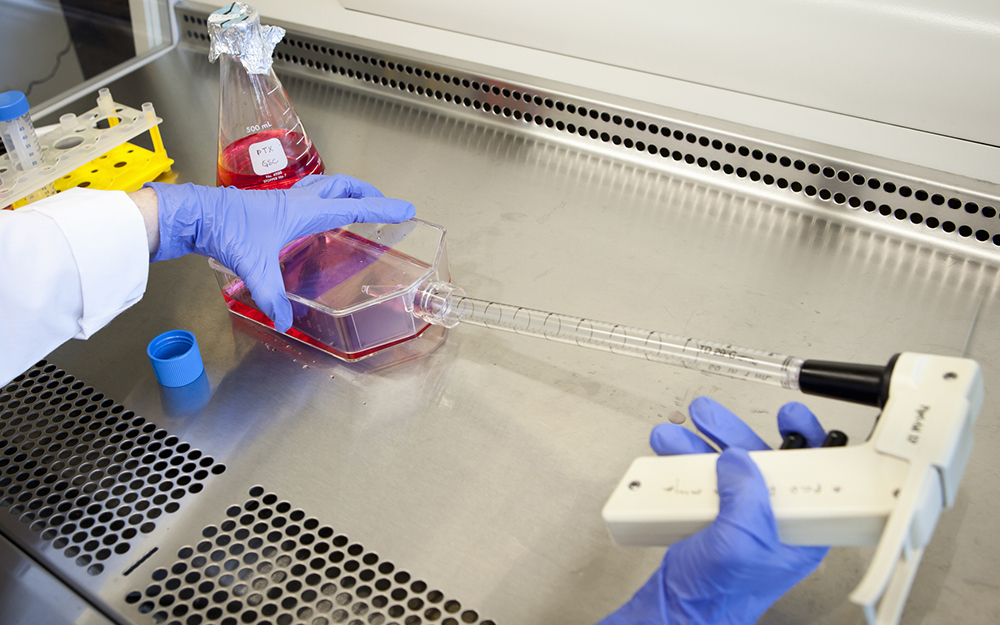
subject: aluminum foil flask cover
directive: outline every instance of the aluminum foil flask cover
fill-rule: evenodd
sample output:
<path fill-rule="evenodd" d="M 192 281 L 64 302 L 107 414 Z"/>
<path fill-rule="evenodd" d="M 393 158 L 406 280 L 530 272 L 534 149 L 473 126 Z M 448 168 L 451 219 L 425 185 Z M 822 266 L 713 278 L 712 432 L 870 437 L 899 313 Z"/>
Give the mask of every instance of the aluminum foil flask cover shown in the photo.
<path fill-rule="evenodd" d="M 305 175 L 325 173 L 325 165 L 308 136 L 283 87 L 272 68 L 272 51 L 286 32 L 280 27 L 262 26 L 256 8 L 235 1 L 212 13 L 207 21 L 211 39 L 209 61 L 220 60 L 220 92 L 217 185 L 247 189 L 288 189 Z"/>

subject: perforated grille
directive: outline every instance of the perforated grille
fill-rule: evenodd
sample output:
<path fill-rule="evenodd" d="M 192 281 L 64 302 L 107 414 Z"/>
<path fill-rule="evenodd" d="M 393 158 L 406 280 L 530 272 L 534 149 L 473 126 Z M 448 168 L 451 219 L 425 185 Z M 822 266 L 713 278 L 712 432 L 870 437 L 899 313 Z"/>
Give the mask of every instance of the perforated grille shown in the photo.
<path fill-rule="evenodd" d="M 144 419 L 54 365 L 43 361 L 0 390 L 0 507 L 92 576 L 101 574 L 109 557 L 128 553 L 136 536 L 153 532 L 160 516 L 178 511 L 186 495 L 199 493 L 209 475 L 223 473 L 226 467 Z"/>
<path fill-rule="evenodd" d="M 249 491 L 250 498 L 242 505 L 229 507 L 225 521 L 203 528 L 201 538 L 180 549 L 172 566 L 154 570 L 147 586 L 130 592 L 124 600 L 152 622 L 184 625 L 253 623 L 259 625 L 326 625 L 343 622 L 352 625 L 419 625 L 423 623 L 495 625 L 492 620 L 480 620 L 479 614 L 422 581 L 298 509 L 257 485 Z"/>
<path fill-rule="evenodd" d="M 813 205 L 836 211 L 842 210 L 907 232 L 928 234 L 993 255 L 1000 251 L 1000 198 L 809 153 L 710 129 L 680 120 L 631 110 L 438 65 L 288 31 L 287 37 L 275 48 L 275 66 L 339 83 L 354 83 L 437 106 L 484 116 L 498 122 L 583 143 L 632 158 L 639 158 L 653 166 L 680 169 L 748 188 L 788 194 Z M 189 9 L 178 11 L 187 42 L 207 48 L 204 15 Z"/>

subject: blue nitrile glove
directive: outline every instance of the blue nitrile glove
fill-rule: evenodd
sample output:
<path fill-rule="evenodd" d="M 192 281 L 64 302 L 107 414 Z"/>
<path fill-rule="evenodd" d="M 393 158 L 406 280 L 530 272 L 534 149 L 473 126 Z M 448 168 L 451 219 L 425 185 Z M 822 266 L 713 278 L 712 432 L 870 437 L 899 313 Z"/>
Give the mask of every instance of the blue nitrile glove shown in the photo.
<path fill-rule="evenodd" d="M 292 309 L 286 294 L 280 271 L 278 252 L 288 243 L 298 238 L 357 222 L 394 223 L 413 218 L 416 209 L 409 202 L 385 198 L 373 185 L 344 175 L 324 176 L 313 175 L 304 178 L 288 190 L 254 190 L 154 183 L 143 185 L 154 189 L 158 199 L 160 246 L 151 261 L 167 260 L 194 253 L 213 258 L 242 278 L 259 309 L 273 320 L 277 331 L 286 332 L 292 324 Z"/>
<path fill-rule="evenodd" d="M 713 400 L 702 397 L 692 402 L 688 411 L 696 427 L 723 450 L 717 462 L 717 473 L 720 509 L 717 519 L 707 528 L 669 547 L 660 568 L 629 602 L 601 621 L 600 625 L 716 623 L 739 624 L 754 623 L 777 599 L 816 569 L 828 551 L 828 547 L 792 547 L 779 542 L 767 485 L 747 451 L 770 449 L 750 428 L 731 412 Z M 651 434 L 651 446 L 660 455 L 715 452 L 713 448 L 691 431 L 670 423 L 657 426 Z M 778 426 L 783 437 L 789 432 L 802 433 L 811 448 L 820 446 L 826 437 L 823 429 L 813 414 L 802 404 L 788 403 L 778 411 Z"/>

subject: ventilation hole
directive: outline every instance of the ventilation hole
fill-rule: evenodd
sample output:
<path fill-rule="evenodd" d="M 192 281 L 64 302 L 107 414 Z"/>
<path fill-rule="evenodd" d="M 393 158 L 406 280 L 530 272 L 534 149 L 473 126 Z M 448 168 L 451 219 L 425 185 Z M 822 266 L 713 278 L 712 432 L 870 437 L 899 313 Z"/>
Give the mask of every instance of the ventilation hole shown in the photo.
<path fill-rule="evenodd" d="M 949 221 L 944 221 L 941 225 L 942 230 L 949 233 L 956 231 L 956 226 L 953 222 Z"/>
<path fill-rule="evenodd" d="M 919 201 L 926 201 L 929 197 L 927 192 L 925 190 L 919 189 L 914 194 L 915 199 Z"/>
<path fill-rule="evenodd" d="M 988 218 L 992 218 L 997 215 L 997 211 L 993 207 L 987 206 L 982 209 L 981 213 L 984 217 Z"/>
<path fill-rule="evenodd" d="M 979 210 L 979 205 L 974 202 L 969 202 L 965 204 L 965 211 L 970 214 L 976 214 Z"/>
<path fill-rule="evenodd" d="M 973 233 L 972 228 L 966 225 L 961 225 L 958 230 L 961 237 L 970 237 Z"/>
<path fill-rule="evenodd" d="M 242 612 L 245 622 L 254 622 L 258 614 L 271 618 L 278 614 L 278 622 L 294 623 L 296 618 L 307 621 L 317 614 L 329 615 L 334 622 L 346 622 L 351 616 L 366 617 L 369 624 L 386 623 L 384 614 L 371 609 L 383 610 L 393 619 L 403 618 L 407 611 L 415 612 L 425 608 L 425 601 L 439 605 L 446 597 L 439 591 L 431 591 L 425 598 L 417 596 L 427 591 L 427 584 L 420 580 L 413 581 L 409 573 L 395 570 L 394 565 L 326 527 L 321 527 L 318 520 L 305 518 L 305 513 L 254 486 L 251 499 L 241 508 L 235 505 L 225 512 L 228 519 L 219 526 L 210 525 L 203 528 L 202 537 L 215 540 L 239 527 L 234 518 L 242 519 L 247 511 L 272 511 L 267 516 L 280 519 L 286 533 L 300 535 L 299 543 L 314 545 L 311 549 L 296 548 L 295 541 L 285 541 L 280 545 L 287 555 L 260 540 L 250 539 L 249 531 L 237 529 L 233 535 L 241 549 L 254 550 L 252 562 L 262 559 L 256 569 L 244 568 L 237 573 L 222 573 L 222 569 L 234 572 L 241 566 L 236 560 L 227 561 L 224 567 L 213 565 L 203 569 L 204 576 L 217 579 L 217 585 L 196 573 L 206 564 L 201 547 L 178 549 L 178 560 L 168 568 L 157 569 L 152 575 L 152 583 L 146 589 L 152 604 L 164 608 L 170 606 L 161 595 L 160 587 L 171 593 L 169 602 L 181 599 L 184 614 L 191 613 L 203 621 L 230 622 L 222 619 L 226 615 Z M 358 585 L 355 576 L 342 577 L 339 567 L 329 567 L 320 575 L 325 560 L 311 556 L 315 552 L 331 552 L 330 560 L 339 562 L 350 557 L 342 566 L 348 571 L 355 571 L 364 584 Z M 460 616 L 461 604 L 449 599 L 444 610 L 461 618 L 479 618 L 477 613 L 468 609 Z M 127 602 L 139 603 L 143 589 L 134 589 L 127 596 Z M 424 617 L 441 618 L 441 609 L 427 608 Z M 412 613 L 404 622 L 421 622 Z M 362 565 L 375 568 L 359 570 Z"/>
<path fill-rule="evenodd" d="M 984 242 L 990 239 L 990 234 L 986 231 L 981 229 L 976 231 L 975 235 L 977 239 Z"/>
<path fill-rule="evenodd" d="M 882 185 L 883 190 L 888 193 L 894 193 L 896 190 L 896 185 L 891 182 L 887 182 Z"/>
<path fill-rule="evenodd" d="M 59 452 L 59 460 L 39 448 L 30 454 L 7 454 L 2 465 L 11 477 L 0 483 L 10 501 L 0 501 L 44 540 L 61 549 L 90 575 L 100 575 L 105 569 L 100 562 L 129 551 L 129 543 L 138 533 L 131 525 L 150 531 L 156 526 L 146 520 L 179 510 L 179 504 L 154 497 L 155 488 L 144 488 L 144 478 L 151 484 L 160 483 L 163 477 L 176 478 L 178 471 L 165 462 L 156 462 L 156 452 L 165 443 L 180 452 L 189 451 L 191 446 L 148 423 L 109 398 L 51 366 L 48 370 L 37 369 L 28 372 L 26 386 L 42 398 L 55 397 L 51 408 L 40 414 L 31 414 L 21 429 L 29 439 L 49 440 L 49 423 L 60 423 L 64 442 L 47 448 L 50 453 Z M 16 398 L 0 395 L 0 415 L 16 401 L 35 401 L 25 393 Z M 185 476 L 187 485 L 195 488 L 194 478 Z M 153 437 L 140 436 L 140 427 L 143 432 L 156 432 Z M 144 491 L 142 501 L 138 492 L 129 492 L 129 488 Z M 42 409 L 45 403 L 36 403 L 35 408 Z"/>

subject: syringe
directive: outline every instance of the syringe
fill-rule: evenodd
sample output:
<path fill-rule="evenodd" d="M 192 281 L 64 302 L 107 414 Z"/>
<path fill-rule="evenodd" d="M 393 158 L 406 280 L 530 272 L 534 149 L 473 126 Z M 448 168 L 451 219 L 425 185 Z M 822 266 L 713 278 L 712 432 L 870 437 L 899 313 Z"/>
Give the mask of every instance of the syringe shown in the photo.
<path fill-rule="evenodd" d="M 430 280 L 418 286 L 414 294 L 412 314 L 430 323 L 450 328 L 465 323 L 641 358 L 716 375 L 749 380 L 812 394 L 881 407 L 888 396 L 888 381 L 891 374 L 893 361 L 886 366 L 812 360 L 664 333 L 556 313 L 548 312 L 467 297 L 462 289 L 448 282 Z"/>

